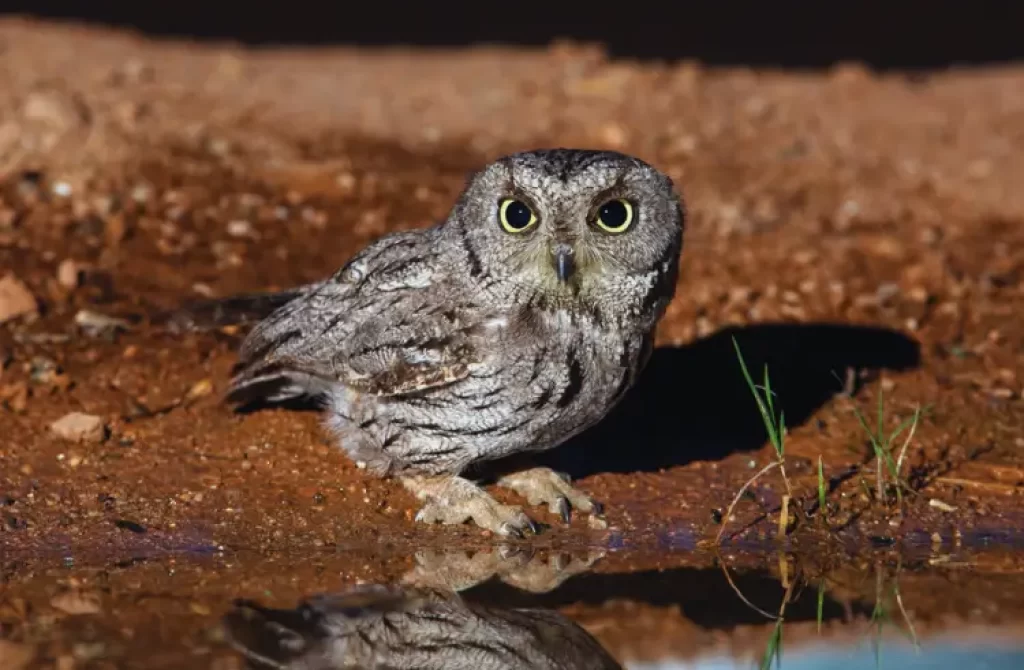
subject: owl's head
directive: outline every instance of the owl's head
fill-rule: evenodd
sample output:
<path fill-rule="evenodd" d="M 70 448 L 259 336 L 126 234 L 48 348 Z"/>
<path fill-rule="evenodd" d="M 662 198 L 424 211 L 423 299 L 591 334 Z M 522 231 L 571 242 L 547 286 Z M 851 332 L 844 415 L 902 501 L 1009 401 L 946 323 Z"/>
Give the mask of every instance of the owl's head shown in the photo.
<path fill-rule="evenodd" d="M 606 313 L 617 311 L 640 317 L 652 310 L 660 312 L 674 293 L 685 213 L 671 179 L 645 162 L 630 156 L 608 151 L 553 149 L 511 154 L 492 163 L 472 177 L 445 227 L 460 238 L 470 273 L 483 287 L 493 286 L 513 299 L 541 308 L 562 309 L 592 308 Z"/>

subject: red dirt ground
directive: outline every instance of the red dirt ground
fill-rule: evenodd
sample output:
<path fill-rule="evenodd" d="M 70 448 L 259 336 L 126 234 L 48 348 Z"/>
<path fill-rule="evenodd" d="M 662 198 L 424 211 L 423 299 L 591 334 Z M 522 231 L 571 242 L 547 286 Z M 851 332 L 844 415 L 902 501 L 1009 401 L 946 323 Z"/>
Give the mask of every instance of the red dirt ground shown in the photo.
<path fill-rule="evenodd" d="M 3 565 L 0 639 L 45 641 L 59 667 L 123 667 L 111 659 L 58 665 L 81 635 L 56 625 L 46 602 L 68 584 L 100 590 L 110 627 L 120 659 L 159 648 L 143 667 L 179 667 L 183 646 L 208 655 L 202 634 L 232 597 L 270 595 L 277 604 L 357 580 L 389 580 L 408 568 L 413 547 L 488 545 L 478 529 L 424 528 L 412 522 L 416 502 L 395 483 L 370 480 L 331 445 L 315 414 L 278 409 L 235 415 L 221 401 L 241 331 L 173 334 L 148 317 L 191 300 L 281 288 L 324 277 L 368 241 L 390 230 L 429 225 L 445 215 L 469 172 L 501 153 L 540 146 L 583 146 L 628 151 L 664 169 L 682 189 L 690 213 L 677 298 L 659 329 L 659 349 L 641 386 L 598 436 L 585 436 L 552 454 L 608 509 L 609 530 L 591 532 L 581 518 L 565 529 L 543 510 L 530 511 L 553 527 L 530 543 L 544 547 L 615 547 L 596 574 L 665 568 L 715 570 L 706 553 L 688 551 L 714 540 L 722 514 L 743 483 L 773 457 L 730 347 L 733 333 L 756 369 L 767 361 L 788 422 L 787 469 L 799 500 L 786 551 L 806 556 L 825 543 L 857 556 L 893 544 L 969 558 L 975 579 L 964 593 L 992 593 L 1003 621 L 1020 621 L 1017 554 L 979 559 L 983 540 L 1020 544 L 1024 505 L 1024 321 L 1024 68 L 966 70 L 915 76 L 873 74 L 853 64 L 811 75 L 611 61 L 596 47 L 559 44 L 547 50 L 367 51 L 341 49 L 258 51 L 147 40 L 127 34 L 4 19 L 0 24 L 0 272 L 27 286 L 41 310 L 0 324 L 0 543 Z M 854 407 L 874 419 L 881 392 L 887 430 L 927 405 L 907 450 L 908 493 L 901 513 L 875 499 L 875 464 Z M 625 654 L 638 640 L 627 621 L 682 646 L 711 634 L 685 616 L 646 611 L 642 604 L 571 605 L 613 651 Z M 773 472 L 736 509 L 734 558 L 748 567 L 776 562 L 748 552 L 771 546 L 782 481 Z M 47 426 L 73 410 L 100 416 L 106 428 L 103 441 L 75 443 L 54 437 Z M 125 332 L 92 334 L 74 323 L 80 310 L 133 318 Z M 924 612 L 950 575 L 931 572 L 909 579 Z M 828 528 L 814 512 L 818 457 L 830 482 Z"/>

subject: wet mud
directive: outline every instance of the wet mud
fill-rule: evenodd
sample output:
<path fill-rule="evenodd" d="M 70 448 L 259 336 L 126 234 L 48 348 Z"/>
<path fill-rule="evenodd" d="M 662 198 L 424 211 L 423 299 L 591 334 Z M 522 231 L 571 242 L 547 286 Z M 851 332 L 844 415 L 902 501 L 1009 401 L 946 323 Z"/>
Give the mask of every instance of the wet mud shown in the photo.
<path fill-rule="evenodd" d="M 314 595 L 416 578 L 488 607 L 548 609 L 570 618 L 628 668 L 714 657 L 761 660 L 783 602 L 787 653 L 871 642 L 883 609 L 895 645 L 916 637 L 924 647 L 959 636 L 997 654 L 1019 648 L 1024 534 L 1024 400 L 1022 394 L 1024 268 L 1024 70 L 1011 68 L 881 77 L 852 64 L 815 75 L 612 62 L 597 47 L 565 45 L 534 51 L 482 49 L 459 52 L 267 51 L 150 41 L 126 34 L 4 20 L 0 25 L 0 281 L 0 490 L 0 667 L 242 667 L 218 623 L 237 597 L 284 609 Z M 324 277 L 369 241 L 388 231 L 427 226 L 445 216 L 469 172 L 504 152 L 556 144 L 627 150 L 665 170 L 682 189 L 689 212 L 677 298 L 659 328 L 656 352 L 636 388 L 602 425 L 544 456 L 606 507 L 606 531 L 530 508 L 545 532 L 504 549 L 474 527 L 426 527 L 413 521 L 418 503 L 396 483 L 366 477 L 332 444 L 315 411 L 282 407 L 235 413 L 221 400 L 246 322 L 181 333 L 167 317 L 180 307 L 239 294 L 286 289 Z M 792 493 L 783 534 L 777 522 L 787 490 L 777 468 L 760 478 L 730 507 L 742 486 L 776 457 L 732 348 L 734 338 L 757 377 L 766 365 L 787 426 L 785 467 Z M 896 485 L 869 442 L 882 406 L 881 433 L 905 427 L 892 445 L 902 481 Z M 222 316 L 192 307 L 199 320 Z"/>

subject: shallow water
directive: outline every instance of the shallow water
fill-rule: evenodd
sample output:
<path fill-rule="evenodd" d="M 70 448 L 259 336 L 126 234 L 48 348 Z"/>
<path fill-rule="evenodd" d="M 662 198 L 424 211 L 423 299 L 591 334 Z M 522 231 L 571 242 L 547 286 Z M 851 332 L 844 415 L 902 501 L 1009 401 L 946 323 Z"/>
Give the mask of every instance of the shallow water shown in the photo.
<path fill-rule="evenodd" d="M 229 552 L 158 555 L 111 562 L 71 557 L 2 563 L 3 589 L 0 593 L 0 668 L 212 668 L 219 670 L 248 667 L 325 668 L 345 667 L 448 668 L 629 668 L 639 670 L 757 668 L 768 657 L 773 667 L 794 670 L 817 668 L 1024 668 L 1023 554 L 1016 548 L 990 544 L 979 549 L 961 548 L 953 554 L 909 554 L 891 550 L 845 556 L 763 553 L 709 554 L 693 551 L 638 552 L 592 548 L 554 551 L 511 546 L 461 551 L 393 548 L 330 550 L 288 555 Z M 243 649 L 252 657 L 275 658 L 280 665 L 244 665 Z M 341 657 L 361 659 L 357 665 L 342 665 Z"/>
<path fill-rule="evenodd" d="M 859 670 L 867 668 L 886 668 L 912 670 L 936 670 L 969 668 L 980 670 L 1013 670 L 1024 667 L 1024 644 L 992 645 L 965 643 L 943 643 L 922 649 L 899 643 L 884 646 L 884 651 L 876 656 L 874 648 L 863 644 L 837 648 L 823 644 L 812 644 L 789 651 L 785 659 L 774 667 L 790 670 L 816 670 L 823 668 L 838 670 Z M 631 670 L 730 670 L 751 668 L 751 663 L 729 657 L 709 656 L 691 660 L 647 662 L 625 664 Z"/>

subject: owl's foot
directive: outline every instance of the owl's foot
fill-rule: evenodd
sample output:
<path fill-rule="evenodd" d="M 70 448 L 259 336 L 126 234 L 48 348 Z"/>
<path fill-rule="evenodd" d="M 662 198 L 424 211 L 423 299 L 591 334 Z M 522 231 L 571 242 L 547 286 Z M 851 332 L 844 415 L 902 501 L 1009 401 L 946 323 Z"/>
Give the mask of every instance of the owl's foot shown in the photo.
<path fill-rule="evenodd" d="M 500 504 L 484 490 L 466 479 L 456 476 L 441 476 L 437 477 L 403 477 L 403 484 L 425 503 L 416 516 L 416 520 L 425 523 L 461 524 L 471 520 L 481 527 L 502 536 L 523 537 L 527 532 L 535 533 L 539 530 L 536 525 L 519 507 Z"/>
<path fill-rule="evenodd" d="M 548 468 L 538 467 L 506 475 L 498 480 L 498 485 L 512 490 L 525 497 L 531 505 L 546 504 L 551 512 L 560 516 L 567 524 L 570 520 L 571 508 L 590 514 L 589 525 L 593 528 L 602 529 L 607 527 L 607 523 L 602 516 L 602 506 L 571 485 L 568 479 Z"/>

